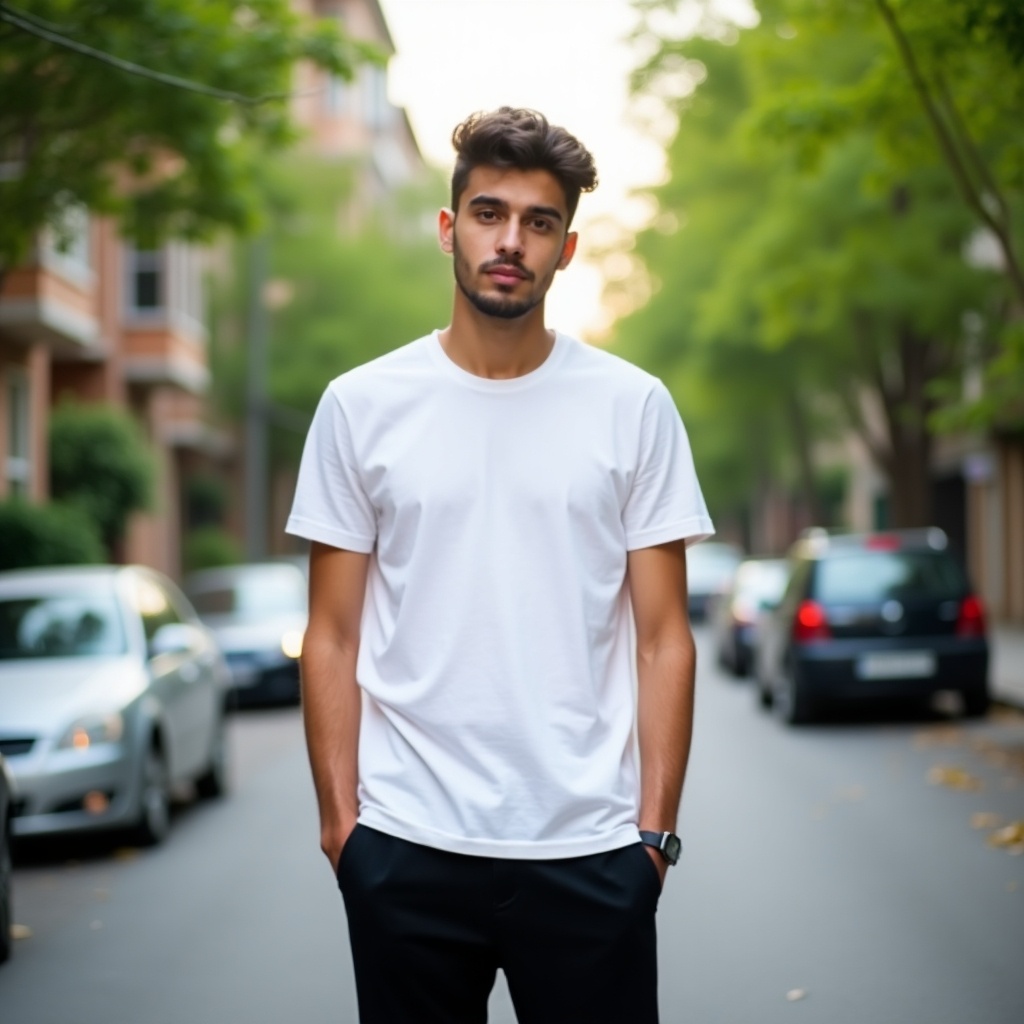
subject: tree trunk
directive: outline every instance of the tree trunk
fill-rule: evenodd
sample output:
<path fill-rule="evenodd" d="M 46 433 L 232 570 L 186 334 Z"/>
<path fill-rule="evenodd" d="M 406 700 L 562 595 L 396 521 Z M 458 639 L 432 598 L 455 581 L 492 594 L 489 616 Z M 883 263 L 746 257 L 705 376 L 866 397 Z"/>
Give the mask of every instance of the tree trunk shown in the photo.
<path fill-rule="evenodd" d="M 890 457 L 882 468 L 888 478 L 890 499 L 890 525 L 896 528 L 931 526 L 932 509 L 930 471 L 933 443 L 928 424 L 933 404 L 926 389 L 938 359 L 937 343 L 921 336 L 907 326 L 900 330 L 897 350 L 899 367 L 898 380 L 887 381 L 881 390 L 888 424 Z"/>
<path fill-rule="evenodd" d="M 791 390 L 786 397 L 787 420 L 790 428 L 797 459 L 802 497 L 810 522 L 814 525 L 825 525 L 819 498 L 815 474 L 810 432 L 807 426 L 805 412 L 798 394 Z"/>

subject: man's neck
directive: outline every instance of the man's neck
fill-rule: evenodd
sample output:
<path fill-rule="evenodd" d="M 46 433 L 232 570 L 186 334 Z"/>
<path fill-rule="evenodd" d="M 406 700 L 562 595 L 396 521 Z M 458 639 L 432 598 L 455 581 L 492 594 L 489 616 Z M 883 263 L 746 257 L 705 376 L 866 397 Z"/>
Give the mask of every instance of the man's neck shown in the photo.
<path fill-rule="evenodd" d="M 545 328 L 543 303 L 522 317 L 506 320 L 485 315 L 457 296 L 450 325 L 440 332 L 440 341 L 447 356 L 462 369 L 477 376 L 492 379 L 510 379 L 523 376 L 538 368 L 548 358 L 554 343 L 554 332 Z"/>

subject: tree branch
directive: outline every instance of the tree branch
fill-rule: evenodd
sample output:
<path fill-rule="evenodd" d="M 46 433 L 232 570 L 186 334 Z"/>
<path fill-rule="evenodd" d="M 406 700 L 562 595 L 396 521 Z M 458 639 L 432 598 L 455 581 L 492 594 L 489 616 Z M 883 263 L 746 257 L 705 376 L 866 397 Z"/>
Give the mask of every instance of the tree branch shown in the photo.
<path fill-rule="evenodd" d="M 0 21 L 8 23 L 15 28 L 83 56 L 91 58 L 118 70 L 145 78 L 173 87 L 248 106 L 262 105 L 268 102 L 289 99 L 293 94 L 285 93 L 254 97 L 213 87 L 205 84 L 155 70 L 123 59 L 71 39 L 38 23 L 25 14 L 10 7 L 4 3 L 0 3 Z"/>
<path fill-rule="evenodd" d="M 1003 252 L 1007 273 L 1020 301 L 1024 304 L 1024 274 L 1017 260 L 1010 235 L 988 209 L 974 183 L 948 126 L 940 113 L 912 48 L 888 0 L 875 0 L 876 5 L 891 34 L 943 154 L 967 205 L 995 235 Z"/>

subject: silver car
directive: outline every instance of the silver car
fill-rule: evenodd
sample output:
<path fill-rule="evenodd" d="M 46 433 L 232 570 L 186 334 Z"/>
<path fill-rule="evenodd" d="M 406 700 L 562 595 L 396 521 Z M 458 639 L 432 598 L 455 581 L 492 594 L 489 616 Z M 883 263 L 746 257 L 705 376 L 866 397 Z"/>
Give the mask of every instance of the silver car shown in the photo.
<path fill-rule="evenodd" d="M 217 796 L 224 790 L 226 777 L 224 714 L 229 673 L 214 641 L 180 591 L 166 577 L 143 567 L 93 566 L 0 572 L 0 752 L 5 756 L 17 789 L 13 834 L 25 836 L 115 828 L 130 828 L 138 841 L 149 845 L 161 841 L 169 829 L 171 792 L 179 783 L 192 782 L 200 796 Z"/>

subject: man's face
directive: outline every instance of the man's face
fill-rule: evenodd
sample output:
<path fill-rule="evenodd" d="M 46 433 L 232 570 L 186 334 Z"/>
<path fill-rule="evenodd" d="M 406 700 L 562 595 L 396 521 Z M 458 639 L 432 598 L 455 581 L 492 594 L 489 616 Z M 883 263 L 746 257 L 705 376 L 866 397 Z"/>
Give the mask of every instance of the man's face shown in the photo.
<path fill-rule="evenodd" d="M 543 170 L 524 171 L 483 166 L 472 169 L 456 211 L 442 210 L 439 223 L 442 249 L 453 254 L 455 279 L 462 294 L 482 314 L 507 320 L 524 316 L 542 303 L 557 270 L 567 266 L 575 251 L 577 234 L 567 231 L 568 214 L 563 190 L 555 177 Z"/>

